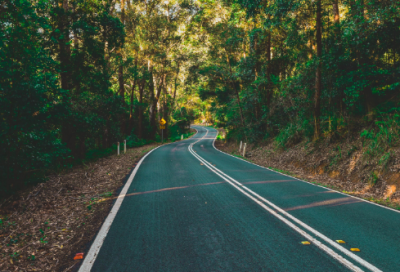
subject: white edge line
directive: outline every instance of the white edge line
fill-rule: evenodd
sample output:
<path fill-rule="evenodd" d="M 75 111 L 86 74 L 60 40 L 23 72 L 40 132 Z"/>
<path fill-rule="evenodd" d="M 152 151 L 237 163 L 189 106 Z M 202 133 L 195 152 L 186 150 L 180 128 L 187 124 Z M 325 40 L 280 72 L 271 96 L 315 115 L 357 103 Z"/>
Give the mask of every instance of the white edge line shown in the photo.
<path fill-rule="evenodd" d="M 276 217 L 291 228 L 300 234 L 308 240 L 331 256 L 338 261 L 351 270 L 360 272 L 364 271 L 340 255 L 335 252 L 334 251 L 317 240 L 304 231 L 299 228 L 291 222 L 276 212 L 254 197 L 247 193 L 238 186 L 233 183 L 224 176 L 215 171 L 214 167 L 210 167 L 208 162 L 200 156 L 193 151 L 189 149 L 193 156 L 199 160 L 199 161 L 204 163 L 204 165 L 217 175 L 219 176 L 227 182 L 245 195 L 251 199 L 271 214 Z M 191 147 L 192 145 L 188 146 Z"/>
<path fill-rule="evenodd" d="M 199 155 L 192 152 L 193 155 L 203 160 L 203 162 L 208 168 L 212 168 L 219 172 L 227 178 L 243 188 L 256 197 L 269 205 L 275 209 L 295 222 L 319 237 L 324 240 L 332 246 L 369 269 L 373 271 L 381 271 L 376 267 L 369 263 L 363 259 L 344 248 L 338 245 L 333 241 L 324 235 L 301 221 L 269 201 L 262 197 L 231 177 L 217 168 L 215 167 Z M 201 140 L 197 140 L 199 141 L 192 143 L 189 147 L 193 152 L 192 146 Z M 216 150 L 217 150 L 214 145 L 215 140 L 214 138 L 213 145 Z M 228 155 L 230 155 L 226 153 L 222 152 Z M 216 174 L 219 174 L 214 171 Z M 240 191 L 243 191 L 238 188 Z M 282 173 L 276 172 L 280 174 Z M 235 185 L 231 184 L 235 187 Z"/>
<path fill-rule="evenodd" d="M 91 246 L 89 251 L 79 269 L 78 272 L 87 272 L 91 271 L 93 265 L 102 246 L 115 217 L 121 205 L 132 182 L 140 166 L 146 157 L 154 151 L 159 148 L 170 144 L 177 143 L 173 142 L 167 144 L 161 145 L 151 150 L 144 156 L 141 159 L 136 166 L 134 170 L 131 174 L 129 178 L 116 200 L 112 209 L 105 220 L 101 228 Z M 187 139 L 179 141 L 180 142 L 193 139 L 193 137 L 198 133 Z"/>
<path fill-rule="evenodd" d="M 397 210 L 393 208 L 382 205 L 366 200 L 362 198 L 358 197 L 348 194 L 326 187 L 307 181 L 305 181 L 295 177 L 279 172 L 264 166 L 259 165 L 254 163 L 235 156 L 220 150 L 216 148 L 214 144 L 216 139 L 214 139 L 213 144 L 214 149 L 220 152 L 230 156 L 232 157 L 257 166 L 274 172 L 285 176 L 290 177 L 305 183 L 322 188 L 326 190 L 331 191 L 347 196 L 357 199 L 361 200 L 366 203 L 375 205 L 379 207 L 387 209 L 395 212 L 400 213 L 400 210 Z M 216 130 L 217 132 L 217 136 L 218 134 L 218 130 Z"/>

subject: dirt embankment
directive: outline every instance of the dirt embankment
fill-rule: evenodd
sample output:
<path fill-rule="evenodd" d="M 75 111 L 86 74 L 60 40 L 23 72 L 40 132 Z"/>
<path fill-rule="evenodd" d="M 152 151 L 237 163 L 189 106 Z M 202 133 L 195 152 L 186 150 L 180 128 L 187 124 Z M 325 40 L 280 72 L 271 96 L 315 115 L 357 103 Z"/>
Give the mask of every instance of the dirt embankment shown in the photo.
<path fill-rule="evenodd" d="M 73 260 L 75 253 L 88 252 L 88 243 L 93 239 L 111 208 L 119 189 L 126 181 L 127 176 L 142 156 L 159 144 L 154 144 L 128 150 L 126 154 L 118 156 L 111 156 L 83 166 L 77 167 L 65 173 L 50 176 L 48 182 L 39 184 L 30 190 L 22 192 L 2 203 L 0 207 L 0 271 L 73 271 L 77 269 L 81 260 Z"/>
<path fill-rule="evenodd" d="M 246 159 L 260 165 L 284 172 L 298 178 L 353 195 L 381 204 L 395 208 L 400 210 L 400 148 L 390 150 L 390 158 L 382 162 L 384 156 L 374 157 L 368 156 L 366 149 L 363 145 L 362 140 L 358 140 L 339 143 L 330 143 L 328 139 L 324 142 L 302 142 L 286 149 L 277 149 L 274 143 L 256 144 L 251 144 L 247 146 Z M 239 144 L 231 142 L 217 141 L 215 145 L 219 149 L 230 154 L 243 155 L 238 152 Z"/>

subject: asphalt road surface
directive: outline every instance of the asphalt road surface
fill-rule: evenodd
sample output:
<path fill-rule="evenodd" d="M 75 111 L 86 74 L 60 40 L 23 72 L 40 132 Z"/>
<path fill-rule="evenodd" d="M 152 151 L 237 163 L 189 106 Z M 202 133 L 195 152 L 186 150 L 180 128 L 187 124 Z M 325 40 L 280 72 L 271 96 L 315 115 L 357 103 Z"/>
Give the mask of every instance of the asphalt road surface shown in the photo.
<path fill-rule="evenodd" d="M 250 163 L 215 149 L 213 143 L 218 132 L 213 128 L 194 126 L 199 132 L 191 139 L 163 146 L 148 154 L 135 169 L 92 245 L 79 271 L 286 271 L 400 271 L 400 212 L 383 207 L 290 177 Z M 361 251 L 351 251 L 356 247 Z M 308 240 L 309 245 L 301 243 Z"/>

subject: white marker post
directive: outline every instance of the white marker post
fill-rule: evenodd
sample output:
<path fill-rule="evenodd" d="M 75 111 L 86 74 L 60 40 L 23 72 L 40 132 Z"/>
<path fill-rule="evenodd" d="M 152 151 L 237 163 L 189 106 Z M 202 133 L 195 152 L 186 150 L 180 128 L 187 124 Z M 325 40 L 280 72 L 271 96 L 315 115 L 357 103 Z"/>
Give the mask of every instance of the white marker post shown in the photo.
<path fill-rule="evenodd" d="M 246 151 L 246 143 L 244 143 L 243 153 L 243 157 L 245 157 Z"/>
<path fill-rule="evenodd" d="M 183 140 L 184 136 L 183 138 L 183 133 L 181 136 L 181 140 Z"/>
<path fill-rule="evenodd" d="M 120 155 L 120 144 L 121 143 L 117 142 L 117 155 Z"/>
<path fill-rule="evenodd" d="M 126 140 L 124 140 L 124 154 L 126 154 Z"/>
<path fill-rule="evenodd" d="M 242 148 L 242 141 L 240 141 L 239 152 L 241 152 Z"/>

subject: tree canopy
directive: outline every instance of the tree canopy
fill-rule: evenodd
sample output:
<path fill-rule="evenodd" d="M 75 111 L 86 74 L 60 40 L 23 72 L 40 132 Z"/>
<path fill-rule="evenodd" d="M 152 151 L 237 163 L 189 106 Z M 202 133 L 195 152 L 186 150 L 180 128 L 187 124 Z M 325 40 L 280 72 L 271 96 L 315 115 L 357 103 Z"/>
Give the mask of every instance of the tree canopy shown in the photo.
<path fill-rule="evenodd" d="M 281 147 L 304 139 L 317 140 L 323 137 L 342 137 L 350 130 L 356 130 L 374 123 L 382 127 L 382 122 L 398 122 L 399 84 L 400 5 L 397 1 L 379 0 L 274 0 L 59 0 L 5 0 L 0 3 L 0 166 L 0 185 L 4 192 L 10 192 L 19 186 L 41 180 L 46 172 L 65 168 L 76 162 L 100 156 L 118 142 L 125 140 L 132 146 L 160 140 L 159 118 L 167 120 L 165 136 L 173 141 L 187 131 L 190 122 L 206 122 L 227 128 L 230 138 L 257 141 L 275 138 Z"/>

